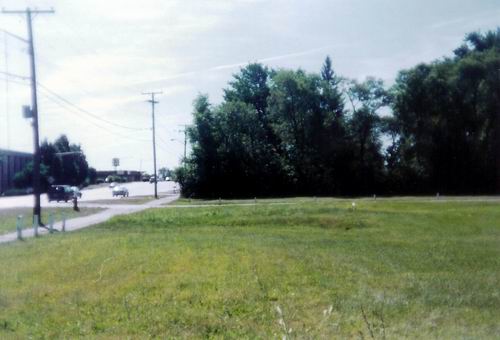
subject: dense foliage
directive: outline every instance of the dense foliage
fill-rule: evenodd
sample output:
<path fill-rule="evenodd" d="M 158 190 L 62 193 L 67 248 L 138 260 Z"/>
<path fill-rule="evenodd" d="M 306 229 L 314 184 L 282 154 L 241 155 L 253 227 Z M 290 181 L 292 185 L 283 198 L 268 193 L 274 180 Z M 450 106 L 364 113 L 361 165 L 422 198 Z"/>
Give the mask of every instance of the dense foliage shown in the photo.
<path fill-rule="evenodd" d="M 79 186 L 89 182 L 95 181 L 96 175 L 95 169 L 89 167 L 84 153 L 79 145 L 70 143 L 66 135 L 62 135 L 52 143 L 46 140 L 42 142 L 40 147 L 41 159 L 41 184 L 43 189 L 46 190 L 50 184 L 65 184 Z M 33 165 L 30 161 L 23 170 L 15 175 L 14 180 L 15 186 L 21 188 L 30 187 L 32 184 Z"/>
<path fill-rule="evenodd" d="M 333 70 L 331 59 L 327 57 L 319 74 L 307 73 L 302 70 L 270 69 L 258 63 L 242 68 L 224 91 L 224 100 L 220 105 L 212 106 L 207 96 L 201 95 L 194 101 L 194 123 L 188 131 L 193 151 L 176 173 L 185 196 L 220 197 L 287 195 L 348 195 L 420 193 L 489 193 L 500 187 L 500 124 L 500 30 L 484 34 L 474 33 L 468 35 L 464 44 L 454 51 L 455 56 L 401 71 L 392 87 L 388 90 L 380 79 L 368 78 L 363 82 L 351 81 L 339 77 Z"/>

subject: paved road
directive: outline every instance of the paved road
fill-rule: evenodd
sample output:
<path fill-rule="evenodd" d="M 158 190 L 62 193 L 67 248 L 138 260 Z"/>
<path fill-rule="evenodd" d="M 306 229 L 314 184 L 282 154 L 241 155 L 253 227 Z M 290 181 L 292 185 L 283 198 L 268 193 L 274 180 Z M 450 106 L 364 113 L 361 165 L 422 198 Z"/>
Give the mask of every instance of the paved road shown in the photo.
<path fill-rule="evenodd" d="M 72 219 L 66 221 L 66 231 L 72 231 L 84 228 L 104 222 L 115 216 L 120 215 L 135 213 L 146 209 L 160 207 L 178 198 L 177 194 L 173 195 L 169 195 L 161 199 L 152 201 L 139 205 L 107 205 L 107 209 L 96 214 Z M 18 235 L 14 232 L 0 236 L 0 244 L 16 241 Z M 33 227 L 29 229 L 24 229 L 22 233 L 23 238 L 34 237 L 34 232 Z M 54 227 L 57 231 L 62 229 L 62 222 L 54 223 Z M 48 233 L 47 229 L 39 228 L 39 234 L 43 235 Z"/>
<path fill-rule="evenodd" d="M 23 196 L 1 197 L 0 200 L 0 208 L 29 207 L 33 205 L 34 198 L 32 194 Z M 101 188 L 90 189 L 82 191 L 82 198 L 78 201 L 82 202 L 98 200 L 121 199 L 117 197 L 113 199 L 111 189 L 107 187 L 99 187 Z M 130 196 L 139 196 L 152 195 L 154 192 L 154 185 L 147 182 L 133 182 L 129 183 L 124 183 L 123 186 L 127 187 Z M 164 193 L 173 192 L 174 187 L 178 185 L 173 182 L 158 182 L 158 193 Z M 66 203 L 62 202 L 58 203 L 54 202 L 49 203 L 46 194 L 41 195 L 41 201 L 42 207 L 57 206 L 70 206 L 71 202 Z"/>

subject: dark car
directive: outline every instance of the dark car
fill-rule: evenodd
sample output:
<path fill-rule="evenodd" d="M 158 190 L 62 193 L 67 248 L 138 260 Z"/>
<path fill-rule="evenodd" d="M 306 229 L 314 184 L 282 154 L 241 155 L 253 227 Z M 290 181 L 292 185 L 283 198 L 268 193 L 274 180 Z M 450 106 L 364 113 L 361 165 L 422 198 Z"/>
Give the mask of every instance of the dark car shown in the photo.
<path fill-rule="evenodd" d="M 73 191 L 70 186 L 66 185 L 53 185 L 49 188 L 48 193 L 48 198 L 49 202 L 54 201 L 63 201 L 67 202 L 72 199 L 74 194 Z"/>

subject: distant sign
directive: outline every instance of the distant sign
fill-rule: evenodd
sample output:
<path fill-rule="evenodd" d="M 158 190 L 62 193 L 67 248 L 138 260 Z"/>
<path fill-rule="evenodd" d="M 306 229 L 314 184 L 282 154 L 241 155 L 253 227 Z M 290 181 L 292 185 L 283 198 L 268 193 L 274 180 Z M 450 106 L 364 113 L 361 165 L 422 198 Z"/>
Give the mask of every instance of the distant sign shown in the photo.
<path fill-rule="evenodd" d="M 112 161 L 113 167 L 118 167 L 120 165 L 120 161 L 119 158 L 113 158 Z"/>

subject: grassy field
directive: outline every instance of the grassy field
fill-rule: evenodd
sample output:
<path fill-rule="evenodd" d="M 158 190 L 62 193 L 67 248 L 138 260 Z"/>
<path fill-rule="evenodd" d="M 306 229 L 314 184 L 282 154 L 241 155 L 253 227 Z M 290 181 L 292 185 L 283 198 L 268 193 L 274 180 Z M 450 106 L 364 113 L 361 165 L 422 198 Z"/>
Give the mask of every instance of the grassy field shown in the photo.
<path fill-rule="evenodd" d="M 32 208 L 11 208 L 7 209 L 0 209 L 0 235 L 16 231 L 16 224 L 17 216 L 22 215 L 23 217 L 23 224 L 24 228 L 31 228 L 33 219 L 32 214 Z M 65 208 L 60 207 L 56 208 L 44 208 L 42 212 L 43 222 L 48 224 L 48 217 L 51 212 L 54 218 L 54 222 L 62 221 L 62 214 L 64 214 L 67 219 L 84 216 L 96 213 L 102 210 L 97 208 L 80 208 L 80 212 L 76 212 L 71 208 Z"/>
<path fill-rule="evenodd" d="M 165 205 L 205 205 L 209 206 L 214 205 L 239 205 L 262 204 L 279 204 L 298 203 L 311 202 L 316 200 L 313 198 L 287 198 L 283 199 L 269 198 L 240 199 L 195 199 L 181 198 L 176 200 L 172 202 L 166 203 Z"/>
<path fill-rule="evenodd" d="M 357 201 L 356 210 L 351 210 L 351 200 L 321 200 L 295 204 L 153 209 L 138 214 L 115 218 L 108 222 L 89 229 L 0 246 L 0 338 L 138 338 L 155 337 L 208 338 L 359 338 L 372 339 L 395 338 L 500 338 L 500 206 L 494 202 L 432 202 L 385 200 Z"/>

